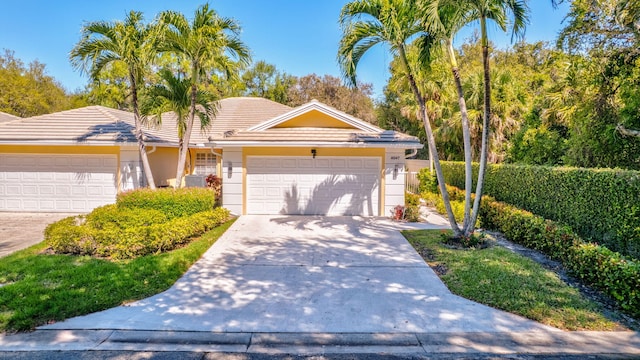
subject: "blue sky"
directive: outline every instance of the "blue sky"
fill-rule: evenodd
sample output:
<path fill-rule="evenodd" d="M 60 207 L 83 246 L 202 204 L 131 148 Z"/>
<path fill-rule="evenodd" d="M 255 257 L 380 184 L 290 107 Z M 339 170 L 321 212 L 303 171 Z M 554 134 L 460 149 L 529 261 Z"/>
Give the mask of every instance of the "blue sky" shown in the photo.
<path fill-rule="evenodd" d="M 0 0 L 0 49 L 9 49 L 15 51 L 15 55 L 26 63 L 36 59 L 47 65 L 47 73 L 54 77 L 69 91 L 83 88 L 88 79 L 72 68 L 68 60 L 69 51 L 79 39 L 83 22 L 102 20 L 122 20 L 128 10 L 141 10 L 149 21 L 160 11 L 168 9 L 180 11 L 189 17 L 204 0 L 105 0 L 101 1 L 85 0 Z M 275 65 L 280 70 L 296 76 L 302 76 L 312 73 L 339 76 L 340 72 L 335 59 L 341 33 L 337 22 L 340 11 L 347 0 L 216 0 L 209 3 L 220 15 L 235 18 L 241 25 L 243 30 L 241 38 L 251 48 L 253 60 L 264 60 Z M 531 20 L 525 37 L 529 41 L 554 41 L 566 12 L 566 6 L 556 10 L 552 9 L 550 0 L 530 0 Z M 363 59 L 358 69 L 359 81 L 373 83 L 376 94 L 380 94 L 388 77 L 388 64 L 391 58 L 383 47 L 377 47 Z M 491 27 L 490 34 L 498 46 L 505 47 L 510 44 L 510 35 L 502 35 L 498 27 Z M 473 30 L 469 29 L 460 35 L 460 41 L 471 34 Z"/>

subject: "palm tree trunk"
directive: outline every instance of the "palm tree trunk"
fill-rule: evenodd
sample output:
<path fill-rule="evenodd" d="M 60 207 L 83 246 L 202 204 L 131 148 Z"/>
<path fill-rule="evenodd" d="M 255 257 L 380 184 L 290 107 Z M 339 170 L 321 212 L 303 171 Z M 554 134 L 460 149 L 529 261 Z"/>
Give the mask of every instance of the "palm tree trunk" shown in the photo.
<path fill-rule="evenodd" d="M 489 124 L 491 113 L 491 90 L 490 77 L 489 54 L 488 38 L 486 26 L 486 18 L 482 17 L 480 20 L 481 30 L 482 51 L 484 74 L 484 107 L 483 124 L 480 161 L 476 189 L 476 195 L 471 216 L 471 221 L 468 225 L 468 227 L 464 229 L 465 235 L 471 234 L 474 230 L 479 211 L 480 202 L 482 197 L 487 158 L 488 150 Z"/>
<path fill-rule="evenodd" d="M 458 97 L 458 101 L 461 114 L 461 118 L 463 134 L 464 153 L 465 163 L 465 201 L 463 227 L 463 232 L 467 229 L 471 220 L 471 203 L 472 181 L 472 161 L 471 142 L 470 129 L 467 109 L 460 77 L 459 69 L 455 55 L 455 51 L 453 47 L 453 43 L 451 37 L 447 41 L 447 49 L 449 56 L 452 71 L 456 86 Z"/>
<path fill-rule="evenodd" d="M 406 53 L 403 46 L 399 46 L 399 53 L 406 71 L 409 82 L 415 97 L 420 107 L 421 116 L 427 137 L 427 141 L 430 152 L 432 154 L 437 178 L 441 194 L 451 228 L 454 232 L 455 236 L 459 236 L 461 232 L 453 214 L 448 193 L 446 189 L 446 185 L 439 158 L 433 134 L 429 117 L 427 111 L 425 102 L 416 83 L 410 68 L 406 55 Z"/>
<path fill-rule="evenodd" d="M 140 155 L 140 158 L 143 166 L 143 170 L 148 186 L 152 189 L 156 188 L 151 169 L 149 164 L 148 157 L 146 150 L 146 146 L 144 142 L 139 110 L 138 104 L 137 83 L 135 80 L 134 75 L 130 77 L 132 92 L 132 103 L 134 114 L 134 123 L 135 129 L 134 129 Z"/>
<path fill-rule="evenodd" d="M 178 188 L 181 187 L 182 181 L 184 174 L 184 170 L 186 162 L 186 158 L 188 151 L 189 144 L 192 131 L 195 120 L 195 116 L 197 91 L 197 86 L 195 82 L 191 86 L 191 104 L 190 113 L 185 131 L 179 145 L 179 158 L 177 170 L 176 181 L 176 185 Z"/>

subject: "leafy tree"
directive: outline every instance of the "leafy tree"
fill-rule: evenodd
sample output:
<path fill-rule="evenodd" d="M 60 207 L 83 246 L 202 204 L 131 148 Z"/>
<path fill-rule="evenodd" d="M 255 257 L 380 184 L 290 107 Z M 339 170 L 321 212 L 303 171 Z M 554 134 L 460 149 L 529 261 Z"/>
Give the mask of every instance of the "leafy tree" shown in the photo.
<path fill-rule="evenodd" d="M 21 60 L 16 58 L 13 51 L 5 49 L 4 55 L 0 55 L 0 111 L 23 117 L 29 117 L 69 109 L 71 105 L 70 100 L 62 86 L 52 77 L 46 74 L 46 66 L 36 60 L 25 66 Z"/>
<path fill-rule="evenodd" d="M 197 103 L 198 85 L 206 79 L 207 71 L 216 70 L 222 71 L 229 77 L 233 76 L 237 69 L 233 59 L 247 65 L 250 59 L 248 48 L 239 39 L 240 28 L 235 20 L 219 16 L 207 3 L 197 9 L 191 22 L 182 14 L 174 11 L 166 11 L 160 14 L 160 19 L 164 32 L 161 50 L 175 54 L 179 58 L 188 62 L 191 84 L 190 99 L 191 103 L 189 116 L 186 123 L 183 137 L 179 143 L 179 155 L 176 179 L 176 183 L 179 187 L 182 182 L 190 138 L 197 113 Z"/>
<path fill-rule="evenodd" d="M 567 19 L 567 25 L 562 31 L 558 40 L 558 45 L 568 52 L 585 57 L 584 86 L 586 94 L 579 99 L 569 125 L 569 134 L 568 149 L 564 159 L 567 165 L 595 167 L 624 167 L 634 169 L 640 169 L 640 142 L 638 138 L 624 135 L 624 130 L 640 128 L 638 109 L 640 93 L 637 87 L 640 83 L 639 56 L 640 37 L 637 28 L 638 3 L 634 1 L 619 0 L 614 2 L 601 0 L 587 1 L 582 0 L 572 2 Z"/>
<path fill-rule="evenodd" d="M 290 88 L 294 86 L 297 80 L 294 76 L 284 73 L 278 71 L 275 66 L 264 61 L 259 61 L 250 68 L 245 71 L 242 75 L 242 79 L 245 87 L 244 96 L 254 96 L 266 98 L 284 104 L 289 103 L 289 96 L 288 92 Z"/>
<path fill-rule="evenodd" d="M 339 78 L 329 75 L 325 75 L 321 77 L 315 74 L 312 74 L 295 79 L 294 83 L 290 85 L 287 91 L 287 105 L 294 106 L 298 106 L 315 99 L 371 123 L 376 123 L 373 101 L 371 100 L 372 88 L 372 84 L 361 84 L 356 88 L 351 88 L 344 86 Z"/>
<path fill-rule="evenodd" d="M 128 83 L 131 93 L 131 104 L 134 115 L 135 127 L 135 134 L 146 179 L 150 188 L 155 188 L 154 182 L 146 151 L 141 124 L 141 117 L 139 109 L 138 92 L 144 83 L 145 74 L 149 71 L 149 67 L 156 55 L 155 32 L 154 26 L 143 23 L 143 16 L 141 12 L 130 11 L 124 21 L 107 22 L 103 21 L 91 22 L 83 26 L 81 39 L 70 52 L 70 59 L 74 67 L 88 73 L 94 81 L 99 78 L 100 73 L 119 63 L 127 67 Z"/>
<path fill-rule="evenodd" d="M 128 81 L 128 70 L 126 64 L 119 62 L 115 62 L 106 66 L 85 88 L 85 96 L 88 102 L 98 105 L 130 111 L 132 110 L 130 87 Z M 142 91 L 142 89 L 137 90 Z"/>

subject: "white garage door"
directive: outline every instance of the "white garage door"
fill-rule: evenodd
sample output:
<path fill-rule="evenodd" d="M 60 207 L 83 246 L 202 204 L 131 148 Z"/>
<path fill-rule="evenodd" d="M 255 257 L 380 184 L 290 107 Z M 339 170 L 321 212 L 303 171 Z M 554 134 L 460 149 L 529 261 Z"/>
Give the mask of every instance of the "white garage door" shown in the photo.
<path fill-rule="evenodd" d="M 99 206 L 115 202 L 117 190 L 116 184 L 117 156 L 112 155 L 12 154 L 0 154 L 0 211 L 69 212 L 87 212 Z"/>
<path fill-rule="evenodd" d="M 380 159 L 371 157 L 309 157 L 284 157 L 250 156 L 247 160 L 247 214 L 329 215 L 354 215 L 375 216 L 379 215 Z"/>

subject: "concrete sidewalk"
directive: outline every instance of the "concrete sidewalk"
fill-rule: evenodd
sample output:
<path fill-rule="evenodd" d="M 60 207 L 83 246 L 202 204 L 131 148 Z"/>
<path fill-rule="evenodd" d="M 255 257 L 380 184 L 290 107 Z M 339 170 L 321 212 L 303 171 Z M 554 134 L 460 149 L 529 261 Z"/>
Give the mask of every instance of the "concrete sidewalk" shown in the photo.
<path fill-rule="evenodd" d="M 329 355 L 334 354 L 384 354 L 412 358 L 432 357 L 440 355 L 450 358 L 476 358 L 480 356 L 502 356 L 527 355 L 547 357 L 556 356 L 597 356 L 601 358 L 640 358 L 640 335 L 633 332 L 499 332 L 468 333 L 448 332 L 412 333 L 239 333 L 110 330 L 38 330 L 32 333 L 4 336 L 0 337 L 0 353 L 28 352 L 33 354 L 29 358 L 47 358 L 51 355 L 39 357 L 32 352 L 59 352 L 92 351 L 98 359 L 100 352 L 124 351 L 128 353 L 151 352 L 261 354 Z"/>

